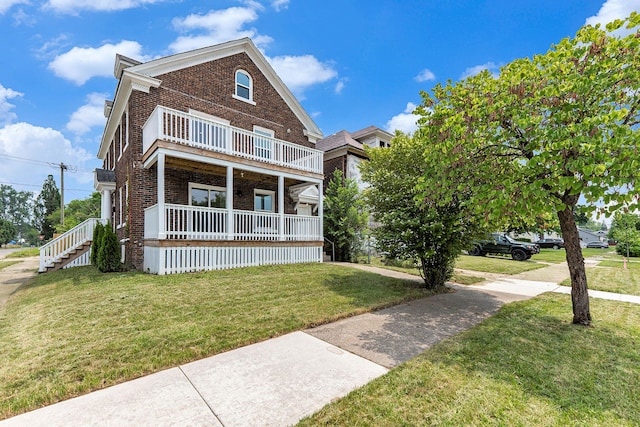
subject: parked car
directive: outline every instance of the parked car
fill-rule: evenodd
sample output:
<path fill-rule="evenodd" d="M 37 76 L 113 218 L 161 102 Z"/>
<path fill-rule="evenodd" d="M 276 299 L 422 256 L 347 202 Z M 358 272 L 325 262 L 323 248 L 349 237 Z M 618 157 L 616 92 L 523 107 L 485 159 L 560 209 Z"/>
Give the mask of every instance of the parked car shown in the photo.
<path fill-rule="evenodd" d="M 557 249 L 564 248 L 564 240 L 562 239 L 558 239 L 548 238 L 546 239 L 542 239 L 535 242 L 534 243 L 538 245 L 541 248 L 550 248 Z"/>
<path fill-rule="evenodd" d="M 588 242 L 586 246 L 588 248 L 609 248 L 609 246 L 608 242 L 594 241 L 590 242 Z"/>
<path fill-rule="evenodd" d="M 469 251 L 469 255 L 478 256 L 483 256 L 487 254 L 510 254 L 512 258 L 517 261 L 523 261 L 531 258 L 531 256 L 540 252 L 540 248 L 535 244 L 516 241 L 505 235 L 497 233 L 492 233 L 490 238 L 477 242 L 475 247 Z"/>

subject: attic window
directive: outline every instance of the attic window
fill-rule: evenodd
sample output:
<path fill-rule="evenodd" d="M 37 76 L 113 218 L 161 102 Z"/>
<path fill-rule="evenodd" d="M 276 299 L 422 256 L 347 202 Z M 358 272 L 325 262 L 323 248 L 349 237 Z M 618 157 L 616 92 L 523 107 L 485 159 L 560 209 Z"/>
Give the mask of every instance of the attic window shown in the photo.
<path fill-rule="evenodd" d="M 240 100 L 248 102 L 255 105 L 255 103 L 253 100 L 253 91 L 252 78 L 246 71 L 242 70 L 237 70 L 235 76 L 235 93 L 233 97 Z"/>

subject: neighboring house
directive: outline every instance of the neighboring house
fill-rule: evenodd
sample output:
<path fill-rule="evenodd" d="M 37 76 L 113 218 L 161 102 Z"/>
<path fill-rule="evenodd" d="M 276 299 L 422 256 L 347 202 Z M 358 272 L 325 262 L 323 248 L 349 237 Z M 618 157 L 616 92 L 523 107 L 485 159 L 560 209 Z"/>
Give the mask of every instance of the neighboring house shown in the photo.
<path fill-rule="evenodd" d="M 325 190 L 336 169 L 342 170 L 344 178 L 352 179 L 356 181 L 360 190 L 364 189 L 367 185 L 362 180 L 359 168 L 360 163 L 364 160 L 369 160 L 364 147 L 367 146 L 374 148 L 379 147 L 388 147 L 393 135 L 385 131 L 374 126 L 370 126 L 361 130 L 350 133 L 345 130 L 340 131 L 317 142 L 316 147 L 324 152 L 324 168 L 325 180 L 324 184 Z"/>
<path fill-rule="evenodd" d="M 578 228 L 578 230 L 581 242 L 581 246 L 584 247 L 589 243 L 594 241 L 607 242 L 607 233 L 603 231 L 594 231 L 582 228 Z"/>
<path fill-rule="evenodd" d="M 322 192 L 317 189 L 323 182 L 322 152 L 316 149 L 316 142 L 323 134 L 250 39 L 246 38 L 142 63 L 118 54 L 114 69 L 117 85 L 114 101 L 105 104 L 107 121 L 98 153 L 104 167 L 95 172 L 95 188 L 102 194 L 102 219 L 110 221 L 122 244 L 123 261 L 131 268 L 159 274 L 230 268 L 255 265 L 322 261 Z"/>

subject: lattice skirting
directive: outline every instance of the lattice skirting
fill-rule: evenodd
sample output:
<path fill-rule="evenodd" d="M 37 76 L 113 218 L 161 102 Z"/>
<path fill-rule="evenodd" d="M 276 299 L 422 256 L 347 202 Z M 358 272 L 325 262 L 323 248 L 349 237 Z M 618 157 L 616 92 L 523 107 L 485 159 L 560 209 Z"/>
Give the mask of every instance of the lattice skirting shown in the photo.
<path fill-rule="evenodd" d="M 237 247 L 231 246 L 203 247 L 158 247 L 144 246 L 144 271 L 153 274 L 171 274 L 200 271 L 228 269 L 252 266 L 278 264 L 288 264 L 314 262 L 323 262 L 322 247 L 314 246 L 293 247 L 289 246 L 266 246 Z"/>

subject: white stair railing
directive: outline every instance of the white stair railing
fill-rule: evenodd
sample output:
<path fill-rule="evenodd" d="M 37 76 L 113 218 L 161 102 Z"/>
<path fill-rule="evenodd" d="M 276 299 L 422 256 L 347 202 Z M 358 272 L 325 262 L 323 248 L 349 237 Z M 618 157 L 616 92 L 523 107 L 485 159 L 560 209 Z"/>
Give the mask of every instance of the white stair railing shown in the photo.
<path fill-rule="evenodd" d="M 54 263 L 81 246 L 85 243 L 92 240 L 94 231 L 95 225 L 103 220 L 95 218 L 90 218 L 56 238 L 47 243 L 40 248 L 40 265 L 39 272 L 45 272 L 47 268 L 55 264 Z"/>

